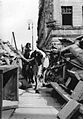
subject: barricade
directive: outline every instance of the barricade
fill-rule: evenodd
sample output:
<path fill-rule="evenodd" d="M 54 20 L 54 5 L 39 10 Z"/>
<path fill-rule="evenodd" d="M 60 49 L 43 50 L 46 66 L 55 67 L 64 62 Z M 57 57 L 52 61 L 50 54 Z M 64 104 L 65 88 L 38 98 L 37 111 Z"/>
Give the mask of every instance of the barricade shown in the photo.
<path fill-rule="evenodd" d="M 18 96 L 18 81 L 19 77 L 18 72 L 18 66 L 12 65 L 2 65 L 4 66 L 0 66 L 0 119 L 1 119 L 2 115 L 2 111 L 9 109 L 14 109 L 18 107 L 18 99 L 19 101 Z"/>

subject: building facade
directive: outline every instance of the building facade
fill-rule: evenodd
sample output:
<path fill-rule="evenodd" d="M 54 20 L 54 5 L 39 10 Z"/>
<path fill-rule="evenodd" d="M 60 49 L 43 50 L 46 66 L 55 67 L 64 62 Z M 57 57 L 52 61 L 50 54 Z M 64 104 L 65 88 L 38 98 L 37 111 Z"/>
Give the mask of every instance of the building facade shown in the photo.
<path fill-rule="evenodd" d="M 38 34 L 38 40 L 41 43 L 39 43 L 41 48 L 45 47 L 49 47 L 51 45 L 52 41 L 53 39 L 53 41 L 59 38 L 65 38 L 73 40 L 78 36 L 83 35 L 83 0 L 43 0 L 42 12 L 43 16 L 43 17 L 40 15 L 39 14 L 38 27 L 39 28 L 38 31 L 39 34 L 39 31 L 41 35 L 41 28 L 39 27 L 41 22 L 41 26 L 43 26 L 42 31 L 43 29 L 43 39 L 42 36 L 40 41 L 40 35 Z M 42 1 L 42 0 L 39 0 L 41 1 Z M 40 13 L 40 9 L 39 12 Z"/>

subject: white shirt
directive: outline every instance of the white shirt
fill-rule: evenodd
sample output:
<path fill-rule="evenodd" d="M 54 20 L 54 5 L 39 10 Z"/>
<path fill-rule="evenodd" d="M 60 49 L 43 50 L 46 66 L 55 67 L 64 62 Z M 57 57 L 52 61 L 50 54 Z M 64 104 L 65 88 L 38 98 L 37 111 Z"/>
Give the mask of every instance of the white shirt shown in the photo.
<path fill-rule="evenodd" d="M 43 67 L 48 68 L 49 66 L 49 57 L 47 56 L 45 56 L 43 63 Z"/>

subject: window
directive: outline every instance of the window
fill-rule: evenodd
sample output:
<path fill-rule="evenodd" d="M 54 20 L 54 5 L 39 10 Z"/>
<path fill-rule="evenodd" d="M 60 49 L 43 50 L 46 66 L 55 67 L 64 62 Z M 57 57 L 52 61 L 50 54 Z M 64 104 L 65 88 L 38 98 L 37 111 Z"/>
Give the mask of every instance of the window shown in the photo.
<path fill-rule="evenodd" d="M 62 13 L 62 25 L 72 25 L 72 6 L 63 6 L 61 7 Z"/>

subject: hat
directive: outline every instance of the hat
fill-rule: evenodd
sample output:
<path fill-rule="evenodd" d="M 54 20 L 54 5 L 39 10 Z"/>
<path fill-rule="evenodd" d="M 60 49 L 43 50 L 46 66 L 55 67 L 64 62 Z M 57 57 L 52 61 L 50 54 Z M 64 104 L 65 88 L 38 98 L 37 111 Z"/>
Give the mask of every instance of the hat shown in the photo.
<path fill-rule="evenodd" d="M 27 43 L 25 47 L 27 48 L 31 47 L 31 43 Z"/>

